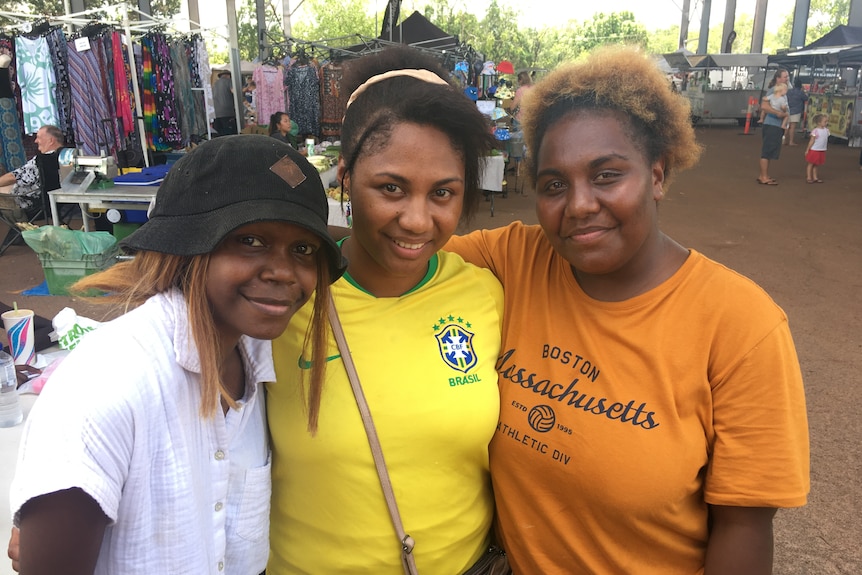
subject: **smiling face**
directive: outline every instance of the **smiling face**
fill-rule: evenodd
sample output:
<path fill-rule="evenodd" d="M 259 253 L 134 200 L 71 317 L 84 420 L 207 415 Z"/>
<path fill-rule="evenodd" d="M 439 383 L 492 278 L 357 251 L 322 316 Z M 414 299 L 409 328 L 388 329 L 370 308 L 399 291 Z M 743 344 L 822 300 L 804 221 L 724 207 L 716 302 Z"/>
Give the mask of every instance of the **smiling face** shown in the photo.
<path fill-rule="evenodd" d="M 353 233 L 344 245 L 344 252 L 349 262 L 348 272 L 364 289 L 379 297 L 398 296 L 415 287 L 425 275 L 429 260 L 447 241 L 456 229 L 463 208 L 465 185 L 465 166 L 461 155 L 452 145 L 448 137 L 437 128 L 402 122 L 393 128 L 385 147 L 360 155 L 353 168 L 344 178 L 344 186 L 349 190 L 353 211 Z"/>
<path fill-rule="evenodd" d="M 633 137 L 633 131 L 620 114 L 600 110 L 588 110 L 563 116 L 544 133 L 536 160 L 537 172 L 536 187 L 538 220 L 556 251 L 571 264 L 582 286 L 597 280 L 625 286 L 638 285 L 658 268 L 661 238 L 657 222 L 657 202 L 663 195 L 664 172 L 661 161 L 650 163 Z"/>
<path fill-rule="evenodd" d="M 247 335 L 261 339 L 273 339 L 283 332 L 292 316 L 308 299 L 317 285 L 318 250 L 323 249 L 321 241 L 317 235 L 303 228 L 281 221 L 253 222 L 230 232 L 210 255 L 206 280 L 206 292 L 223 348 L 229 348 L 235 345 L 240 335 Z"/>

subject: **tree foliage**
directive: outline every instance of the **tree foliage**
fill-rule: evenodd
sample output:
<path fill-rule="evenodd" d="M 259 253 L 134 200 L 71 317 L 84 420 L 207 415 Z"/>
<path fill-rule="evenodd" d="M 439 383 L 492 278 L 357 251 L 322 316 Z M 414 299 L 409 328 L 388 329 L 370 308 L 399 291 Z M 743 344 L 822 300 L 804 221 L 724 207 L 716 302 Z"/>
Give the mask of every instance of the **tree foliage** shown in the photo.
<path fill-rule="evenodd" d="M 348 45 L 358 43 L 357 34 L 369 37 L 377 37 L 381 31 L 376 23 L 381 21 L 367 10 L 368 2 L 364 0 L 305 0 L 303 7 L 305 18 L 292 25 L 292 33 L 294 37 L 315 41 L 337 38 L 346 38 L 341 45 Z"/>
<path fill-rule="evenodd" d="M 15 12 L 47 16 L 61 16 L 65 14 L 64 0 L 0 0 L 0 11 Z M 169 18 L 180 12 L 181 0 L 151 0 L 152 16 L 159 18 Z M 125 0 L 82 0 L 85 10 L 93 9 L 122 3 Z M 133 13 L 130 18 L 137 19 Z"/>
<path fill-rule="evenodd" d="M 821 37 L 839 25 L 848 24 L 850 0 L 811 0 L 804 44 L 808 44 Z M 794 14 L 792 10 L 785 18 L 777 33 L 780 48 L 789 48 Z"/>
<path fill-rule="evenodd" d="M 600 12 L 593 15 L 593 19 L 579 25 L 577 29 L 577 37 L 579 52 L 589 52 L 595 47 L 607 44 L 621 44 L 647 46 L 649 34 L 643 25 L 637 22 L 634 14 L 628 11 L 606 14 Z"/>
<path fill-rule="evenodd" d="M 505 59 L 512 61 L 516 69 L 529 67 L 552 68 L 562 62 L 578 58 L 600 45 L 612 43 L 635 44 L 652 53 L 668 53 L 678 48 L 679 25 L 648 32 L 631 12 L 597 13 L 589 20 L 568 22 L 541 28 L 519 27 L 517 23 L 522 20 L 520 12 L 496 0 L 491 1 L 485 14 L 480 17 L 466 11 L 462 0 L 426 0 L 420 11 L 433 23 L 446 32 L 469 44 L 488 60 L 499 61 Z M 302 18 L 293 22 L 293 37 L 314 41 L 326 40 L 333 47 L 357 43 L 358 36 L 375 37 L 379 35 L 382 13 L 375 16 L 369 0 L 304 0 Z M 811 0 L 812 23 L 823 22 L 823 32 L 813 24 L 809 31 L 809 38 L 815 38 L 846 18 L 850 0 Z M 247 60 L 257 57 L 257 47 L 254 0 L 244 0 L 239 15 L 241 56 Z M 751 49 L 752 17 L 743 13 L 735 20 L 737 37 L 733 45 L 733 52 L 744 53 Z M 763 52 L 773 52 L 789 43 L 791 13 L 785 25 L 775 32 L 765 31 Z M 268 0 L 267 25 L 271 36 L 281 38 L 280 0 Z M 722 25 L 710 29 L 708 52 L 721 52 Z M 33 0 L 44 2 L 61 0 Z M 344 38 L 339 44 L 335 38 Z"/>

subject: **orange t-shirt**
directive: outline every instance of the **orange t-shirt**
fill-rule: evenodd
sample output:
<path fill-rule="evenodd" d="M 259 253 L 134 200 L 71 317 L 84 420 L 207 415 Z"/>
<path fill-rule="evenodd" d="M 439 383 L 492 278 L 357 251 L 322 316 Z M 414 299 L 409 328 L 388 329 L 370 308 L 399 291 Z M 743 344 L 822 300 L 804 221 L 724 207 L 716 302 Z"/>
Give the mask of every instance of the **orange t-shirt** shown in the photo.
<path fill-rule="evenodd" d="M 446 247 L 476 264 L 490 268 L 502 282 L 505 294 L 503 338 L 498 366 L 502 416 L 491 445 L 491 469 L 498 516 L 498 532 L 516 573 L 695 574 L 703 572 L 707 539 L 707 505 L 790 507 L 804 505 L 809 487 L 809 454 L 804 391 L 797 357 L 784 313 L 755 283 L 694 251 L 680 269 L 662 285 L 624 302 L 605 302 L 592 299 L 581 290 L 567 262 L 555 253 L 539 227 L 518 223 L 453 239 Z"/>

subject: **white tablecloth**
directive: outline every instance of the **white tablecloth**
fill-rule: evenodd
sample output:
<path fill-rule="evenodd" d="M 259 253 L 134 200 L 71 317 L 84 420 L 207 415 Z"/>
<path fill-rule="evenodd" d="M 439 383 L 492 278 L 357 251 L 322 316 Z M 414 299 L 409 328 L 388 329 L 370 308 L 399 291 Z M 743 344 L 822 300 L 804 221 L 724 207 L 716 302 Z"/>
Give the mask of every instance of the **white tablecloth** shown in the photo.
<path fill-rule="evenodd" d="M 503 184 L 505 164 L 502 154 L 497 156 L 490 156 L 486 157 L 486 164 L 480 180 L 480 189 L 489 191 L 502 192 L 503 188 Z"/>
<path fill-rule="evenodd" d="M 349 227 L 348 222 L 347 213 L 349 206 L 348 202 L 344 202 L 344 209 L 342 209 L 342 205 L 340 201 L 331 198 L 327 198 L 329 210 L 328 219 L 328 224 L 332 226 Z"/>

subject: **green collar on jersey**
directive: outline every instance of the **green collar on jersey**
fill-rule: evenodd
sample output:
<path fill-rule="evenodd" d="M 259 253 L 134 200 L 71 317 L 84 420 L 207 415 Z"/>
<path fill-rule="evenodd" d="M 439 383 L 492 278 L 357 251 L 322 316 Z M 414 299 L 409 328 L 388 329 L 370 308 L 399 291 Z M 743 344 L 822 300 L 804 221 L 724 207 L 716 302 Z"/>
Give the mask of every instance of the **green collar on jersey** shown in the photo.
<path fill-rule="evenodd" d="M 407 295 L 419 289 L 424 285 L 429 282 L 436 272 L 439 265 L 439 257 L 436 252 L 429 261 L 426 273 L 419 283 L 403 294 L 401 294 L 402 296 Z M 343 276 L 345 280 L 358 289 L 363 292 L 376 297 L 370 292 L 357 283 L 355 279 L 350 275 L 349 271 L 345 271 Z M 337 242 L 340 248 L 347 237 L 345 237 Z"/>

